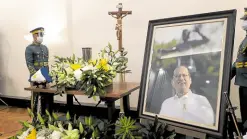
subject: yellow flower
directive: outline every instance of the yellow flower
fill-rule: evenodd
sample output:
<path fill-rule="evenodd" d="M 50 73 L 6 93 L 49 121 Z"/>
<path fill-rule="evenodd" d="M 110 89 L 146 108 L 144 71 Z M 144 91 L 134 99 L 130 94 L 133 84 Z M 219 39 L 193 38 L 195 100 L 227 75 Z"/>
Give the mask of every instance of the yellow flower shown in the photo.
<path fill-rule="evenodd" d="M 36 130 L 34 129 L 32 129 L 31 133 L 25 138 L 27 139 L 36 139 Z"/>
<path fill-rule="evenodd" d="M 94 65 L 96 65 L 96 62 L 98 61 L 94 60 L 89 60 L 89 62 L 87 63 Z"/>
<path fill-rule="evenodd" d="M 102 67 L 99 63 L 96 67 L 98 69 L 100 69 Z"/>
<path fill-rule="evenodd" d="M 107 59 L 100 59 L 100 65 L 103 66 L 107 65 L 108 62 Z"/>
<path fill-rule="evenodd" d="M 103 69 L 105 71 L 109 71 L 110 70 L 110 66 L 108 64 L 108 60 L 103 58 L 104 59 L 100 59 L 98 65 L 96 65 L 96 68 L 99 69 Z"/>
<path fill-rule="evenodd" d="M 104 69 L 103 70 L 107 72 L 109 69 L 109 65 L 105 65 L 101 67 Z"/>
<path fill-rule="evenodd" d="M 74 70 L 80 69 L 81 67 L 81 65 L 79 64 L 71 64 L 70 67 Z"/>

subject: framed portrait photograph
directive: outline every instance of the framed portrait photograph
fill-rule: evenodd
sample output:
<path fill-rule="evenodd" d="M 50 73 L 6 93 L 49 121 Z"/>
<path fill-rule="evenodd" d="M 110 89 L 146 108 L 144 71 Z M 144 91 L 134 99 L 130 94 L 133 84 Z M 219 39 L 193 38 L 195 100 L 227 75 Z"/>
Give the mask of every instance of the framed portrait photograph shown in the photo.
<path fill-rule="evenodd" d="M 236 15 L 236 10 L 222 11 L 185 16 L 162 19 L 158 19 L 149 21 L 148 31 L 143 66 L 138 107 L 139 117 L 153 120 L 156 115 L 163 121 L 172 126 L 201 132 L 215 136 L 222 136 L 226 114 L 226 100 L 223 92 L 229 92 L 232 57 L 234 41 L 234 35 Z"/>

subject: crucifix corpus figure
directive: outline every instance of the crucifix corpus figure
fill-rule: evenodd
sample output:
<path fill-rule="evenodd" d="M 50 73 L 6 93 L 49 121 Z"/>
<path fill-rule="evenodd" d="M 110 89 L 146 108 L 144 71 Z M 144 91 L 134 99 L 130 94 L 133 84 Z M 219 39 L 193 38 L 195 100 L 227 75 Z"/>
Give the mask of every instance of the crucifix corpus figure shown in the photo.
<path fill-rule="evenodd" d="M 132 11 L 122 11 L 123 6 L 122 3 L 120 3 L 117 5 L 118 11 L 116 11 L 108 12 L 108 14 L 117 19 L 117 23 L 115 28 L 116 32 L 117 39 L 119 44 L 119 51 L 123 52 L 122 41 L 122 19 L 129 14 L 132 14 Z"/>

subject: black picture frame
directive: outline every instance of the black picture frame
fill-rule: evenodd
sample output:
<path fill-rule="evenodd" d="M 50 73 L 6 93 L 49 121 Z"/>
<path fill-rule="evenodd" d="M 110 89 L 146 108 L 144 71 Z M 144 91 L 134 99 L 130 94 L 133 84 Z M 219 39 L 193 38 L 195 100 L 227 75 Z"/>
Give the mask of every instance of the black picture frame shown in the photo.
<path fill-rule="evenodd" d="M 225 23 L 227 23 L 226 28 L 225 35 L 224 48 L 225 46 L 224 53 L 222 50 L 222 53 L 224 56 L 222 71 L 224 72 L 220 73 L 222 78 L 218 80 L 222 82 L 218 97 L 220 97 L 220 102 L 218 120 L 218 125 L 216 129 L 212 129 L 190 124 L 172 120 L 159 117 L 162 121 L 173 127 L 176 127 L 188 130 L 191 130 L 203 133 L 215 137 L 222 137 L 225 131 L 224 132 L 226 117 L 226 100 L 223 92 L 230 92 L 230 82 L 231 78 L 230 75 L 231 73 L 232 57 L 234 42 L 235 27 L 236 17 L 236 9 L 231 10 L 219 11 L 214 12 L 206 13 L 191 15 L 161 19 L 150 20 L 148 26 L 148 30 L 146 40 L 146 44 L 143 63 L 141 80 L 139 97 L 138 108 L 139 117 L 150 120 L 154 120 L 156 114 L 150 115 L 144 113 L 145 106 L 147 102 L 145 100 L 145 96 L 147 92 L 147 86 L 148 86 L 147 82 L 149 77 L 148 73 L 149 73 L 150 64 L 151 64 L 150 60 L 152 57 L 151 53 L 153 41 L 153 34 L 155 26 L 174 24 L 180 23 L 197 22 L 209 20 L 221 19 L 225 19 Z"/>

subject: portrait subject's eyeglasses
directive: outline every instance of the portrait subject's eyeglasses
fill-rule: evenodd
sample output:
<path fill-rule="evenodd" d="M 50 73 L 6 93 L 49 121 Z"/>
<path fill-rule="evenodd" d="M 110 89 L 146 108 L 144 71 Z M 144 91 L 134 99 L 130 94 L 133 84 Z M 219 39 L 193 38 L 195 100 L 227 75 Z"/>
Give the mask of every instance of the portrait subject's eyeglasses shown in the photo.
<path fill-rule="evenodd" d="M 184 78 L 190 76 L 187 74 L 180 74 L 172 76 L 175 78 L 178 78 L 183 77 Z"/>

